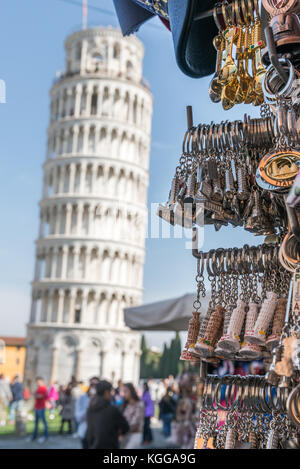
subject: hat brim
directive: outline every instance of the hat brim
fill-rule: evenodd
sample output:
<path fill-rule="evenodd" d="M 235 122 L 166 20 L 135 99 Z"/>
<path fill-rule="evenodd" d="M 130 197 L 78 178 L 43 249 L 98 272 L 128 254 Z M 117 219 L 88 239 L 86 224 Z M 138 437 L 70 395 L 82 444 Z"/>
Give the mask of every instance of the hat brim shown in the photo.
<path fill-rule="evenodd" d="M 187 75 L 194 78 L 200 78 L 211 74 L 215 71 L 216 55 L 216 51 L 213 45 L 213 39 L 218 33 L 213 17 L 204 18 L 199 20 L 194 21 L 198 15 L 214 7 L 215 0 L 168 0 L 168 11 L 172 33 L 177 63 L 180 69 Z"/>

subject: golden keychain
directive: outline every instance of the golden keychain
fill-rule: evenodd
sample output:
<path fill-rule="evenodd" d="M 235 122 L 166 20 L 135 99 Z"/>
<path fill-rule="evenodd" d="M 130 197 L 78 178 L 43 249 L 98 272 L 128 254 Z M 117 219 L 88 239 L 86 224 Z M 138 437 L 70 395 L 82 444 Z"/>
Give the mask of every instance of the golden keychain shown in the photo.
<path fill-rule="evenodd" d="M 244 60 L 245 38 L 245 33 L 243 28 L 246 24 L 242 21 L 239 9 L 240 7 L 239 0 L 235 0 L 234 3 L 235 16 L 237 25 L 240 29 L 239 36 L 237 43 L 236 51 L 236 55 L 238 74 L 239 85 L 236 93 L 235 100 L 235 104 L 243 103 L 248 93 L 249 88 L 251 83 L 251 77 L 246 72 L 244 66 Z"/>
<path fill-rule="evenodd" d="M 242 0 L 241 4 L 243 16 L 245 21 L 244 47 L 244 66 L 245 74 L 248 79 L 248 89 L 244 101 L 245 104 L 249 104 L 253 102 L 256 98 L 256 94 L 254 90 L 255 88 L 255 83 L 254 78 L 250 75 L 249 70 L 249 61 L 251 58 L 250 50 L 251 40 L 251 24 L 249 21 L 249 17 L 247 13 L 246 5 L 245 4 L 245 0 Z"/>
<path fill-rule="evenodd" d="M 222 68 L 220 76 L 220 80 L 223 86 L 221 97 L 222 105 L 225 110 L 229 109 L 234 106 L 234 101 L 235 97 L 239 84 L 237 76 L 237 67 L 235 62 L 233 58 L 233 46 L 238 38 L 239 34 L 239 28 L 232 23 L 234 23 L 233 12 L 233 8 L 231 4 L 231 15 L 227 16 L 227 6 L 224 2 L 222 5 L 222 12 L 225 23 L 226 28 L 223 34 L 225 40 L 227 44 L 226 51 L 226 56 L 224 64 Z"/>
<path fill-rule="evenodd" d="M 265 45 L 262 40 L 261 27 L 261 22 L 259 12 L 258 0 L 254 0 L 254 7 L 256 14 L 255 21 L 252 12 L 251 14 L 251 18 L 254 22 L 252 30 L 250 50 L 249 51 L 252 57 L 253 76 L 255 84 L 255 92 L 257 96 L 253 103 L 255 105 L 261 105 L 264 101 L 263 93 L 262 88 L 262 82 L 264 78 L 266 71 L 262 63 L 261 54 L 261 50 Z M 248 10 L 250 13 L 250 6 Z"/>
<path fill-rule="evenodd" d="M 222 66 L 223 58 L 223 53 L 225 49 L 225 40 L 221 31 L 221 26 L 218 20 L 217 11 L 217 6 L 214 7 L 213 14 L 215 23 L 218 29 L 218 35 L 213 38 L 213 44 L 217 52 L 217 56 L 216 63 L 215 73 L 210 83 L 209 88 L 209 96 L 212 102 L 217 103 L 221 101 L 222 85 L 220 81 L 220 75 Z"/>

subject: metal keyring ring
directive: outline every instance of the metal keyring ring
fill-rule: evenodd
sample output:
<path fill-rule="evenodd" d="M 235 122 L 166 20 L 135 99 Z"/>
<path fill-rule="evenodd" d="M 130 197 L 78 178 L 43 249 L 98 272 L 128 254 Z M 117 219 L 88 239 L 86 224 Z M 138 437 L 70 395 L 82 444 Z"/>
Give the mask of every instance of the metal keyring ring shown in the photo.
<path fill-rule="evenodd" d="M 188 132 L 188 136 L 186 144 L 186 153 L 190 154 L 191 152 L 191 147 L 190 147 L 192 136 L 196 128 L 195 127 L 191 127 Z"/>
<path fill-rule="evenodd" d="M 199 264 L 199 269 L 197 269 L 197 273 L 202 276 L 204 271 L 205 258 L 204 253 L 205 252 L 201 251 L 200 256 L 201 257 L 197 259 L 197 260 Z M 200 260 L 201 262 L 201 268 L 200 265 Z"/>
<path fill-rule="evenodd" d="M 202 124 L 204 125 L 201 125 L 200 133 L 199 138 L 200 136 L 200 145 L 201 153 L 207 152 L 206 151 L 206 125 Z"/>
<path fill-rule="evenodd" d="M 195 156 L 197 154 L 198 150 L 197 140 L 198 136 L 198 127 L 194 127 L 193 129 L 192 136 L 191 149 L 192 147 L 192 154 Z"/>
<path fill-rule="evenodd" d="M 217 126 L 218 136 L 218 140 L 219 150 L 220 152 L 224 151 L 224 137 L 223 135 L 224 121 L 221 121 L 219 125 Z"/>
<path fill-rule="evenodd" d="M 226 406 L 228 410 L 231 408 L 231 403 L 229 403 L 229 400 L 231 393 L 232 384 L 233 380 L 233 376 L 227 376 L 228 381 L 227 386 L 225 392 L 225 400 Z"/>
<path fill-rule="evenodd" d="M 240 13 L 240 5 L 239 0 L 234 0 L 234 8 L 235 12 L 236 24 L 243 26 L 245 24 L 242 20 Z"/>
<path fill-rule="evenodd" d="M 218 271 L 216 261 L 216 250 L 214 250 L 214 251 L 211 258 L 211 265 L 214 277 L 215 276 L 217 276 L 219 272 Z"/>
<path fill-rule="evenodd" d="M 216 400 L 219 411 L 220 410 L 226 411 L 227 409 L 227 407 L 222 404 L 221 403 L 222 392 L 223 390 L 224 385 L 220 380 L 218 388 L 216 395 Z"/>
<path fill-rule="evenodd" d="M 219 152 L 219 148 L 218 133 L 218 124 L 213 123 L 213 145 L 216 152 Z"/>
<path fill-rule="evenodd" d="M 277 388 L 273 386 L 272 385 L 269 394 L 270 401 L 272 410 L 276 411 L 280 411 L 280 408 L 281 406 L 279 398 L 277 394 Z M 274 387 L 276 390 L 276 398 L 274 402 L 273 391 Z"/>
<path fill-rule="evenodd" d="M 231 253 L 232 249 L 231 248 L 227 248 L 229 249 L 226 249 L 225 253 L 226 267 L 226 273 L 230 273 L 229 274 L 232 272 L 231 263 Z"/>
<path fill-rule="evenodd" d="M 220 23 L 218 19 L 218 14 L 217 10 L 219 9 L 222 4 L 219 2 L 217 3 L 216 3 L 213 9 L 213 17 L 216 25 L 219 32 L 222 30 Z"/>
<path fill-rule="evenodd" d="M 215 276 L 211 270 L 209 263 L 210 263 L 211 257 L 211 256 L 214 252 L 214 250 L 209 250 L 211 251 L 208 251 L 206 258 L 206 270 L 209 276 L 214 277 L 215 277 Z"/>
<path fill-rule="evenodd" d="M 185 148 L 186 143 L 189 132 L 189 131 L 188 129 L 185 133 L 182 146 L 182 153 L 184 154 L 186 153 Z"/>
<path fill-rule="evenodd" d="M 293 423 L 293 424 L 299 428 L 300 428 L 300 384 L 298 384 L 290 393 L 287 399 L 286 406 L 287 412 L 289 417 Z"/>
<path fill-rule="evenodd" d="M 263 379 L 260 385 L 260 399 L 261 405 L 263 412 L 267 413 L 271 413 L 271 409 L 268 404 L 266 398 L 267 394 L 266 393 L 266 388 L 270 385 L 264 380 Z"/>

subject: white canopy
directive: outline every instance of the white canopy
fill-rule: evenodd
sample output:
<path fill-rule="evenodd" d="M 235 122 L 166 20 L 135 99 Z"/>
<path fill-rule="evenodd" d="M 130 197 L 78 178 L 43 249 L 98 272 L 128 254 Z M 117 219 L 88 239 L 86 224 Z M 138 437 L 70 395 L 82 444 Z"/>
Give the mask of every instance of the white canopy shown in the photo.
<path fill-rule="evenodd" d="M 193 307 L 193 303 L 195 300 L 195 294 L 186 294 L 180 297 L 152 303 L 143 305 L 136 307 L 127 308 L 124 310 L 125 316 L 125 324 L 132 329 L 150 331 L 186 331 L 188 328 L 188 323 L 192 316 Z M 201 313 L 207 310 L 210 295 L 209 294 L 204 298 L 200 297 L 201 303 Z"/>

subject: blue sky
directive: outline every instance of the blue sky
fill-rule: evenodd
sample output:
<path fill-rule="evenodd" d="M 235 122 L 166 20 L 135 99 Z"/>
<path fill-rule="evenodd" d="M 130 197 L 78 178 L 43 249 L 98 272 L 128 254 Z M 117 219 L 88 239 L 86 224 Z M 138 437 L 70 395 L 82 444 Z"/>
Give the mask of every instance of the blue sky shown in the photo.
<path fill-rule="evenodd" d="M 56 71 L 64 68 L 64 41 L 67 35 L 81 27 L 81 8 L 58 0 L 11 0 L 1 4 L 0 51 L 0 78 L 6 82 L 6 104 L 0 104 L 0 148 L 1 168 L 0 179 L 1 237 L 0 298 L 1 312 L 0 335 L 17 335 L 24 334 L 30 306 L 30 283 L 32 279 L 34 266 L 34 241 L 37 237 L 39 212 L 38 208 L 42 187 L 42 165 L 45 159 L 46 137 L 49 109 L 49 93 Z M 210 77 L 196 81 L 184 75 L 176 66 L 171 33 L 156 18 L 142 27 L 138 35 L 145 45 L 144 76 L 149 81 L 154 98 L 150 163 L 150 183 L 147 202 L 164 202 L 167 197 L 171 180 L 180 155 L 182 139 L 186 126 L 185 105 L 193 104 L 194 123 L 226 120 L 242 119 L 245 112 L 255 116 L 259 115 L 259 109 L 248 106 L 240 105 L 225 113 L 220 106 L 210 102 L 207 92 Z M 193 291 L 196 263 L 189 250 L 185 250 L 185 239 L 147 239 L 146 244 L 146 261 L 144 273 L 144 302 L 151 302 L 176 296 Z M 256 244 L 262 240 L 240 229 L 223 228 L 217 234 L 212 227 L 205 227 L 204 250 L 222 246 L 239 246 L 245 243 Z M 118 26 L 117 17 L 93 11 L 90 7 L 88 17 L 88 25 Z M 88 5 L 102 7 L 114 13 L 112 0 L 90 0 Z M 161 334 L 149 336 L 149 342 L 158 345 L 162 341 Z"/>

